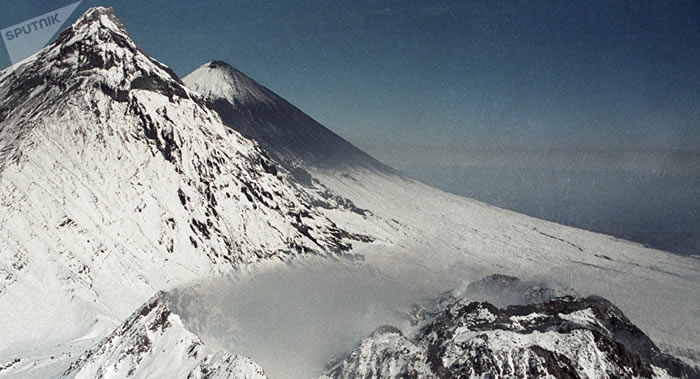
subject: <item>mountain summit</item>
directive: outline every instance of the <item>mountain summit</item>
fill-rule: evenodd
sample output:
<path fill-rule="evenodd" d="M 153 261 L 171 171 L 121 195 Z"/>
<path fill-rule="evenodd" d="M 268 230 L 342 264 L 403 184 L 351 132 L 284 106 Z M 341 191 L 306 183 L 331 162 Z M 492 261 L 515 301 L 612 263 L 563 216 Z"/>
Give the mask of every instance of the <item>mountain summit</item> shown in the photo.
<path fill-rule="evenodd" d="M 235 106 L 253 105 L 263 103 L 272 104 L 280 102 L 281 98 L 273 93 L 227 63 L 222 61 L 213 61 L 205 64 L 190 74 L 186 78 L 186 82 L 191 89 L 203 95 L 209 101 L 226 100 Z"/>
<path fill-rule="evenodd" d="M 271 160 L 259 146 L 227 126 L 164 65 L 145 54 L 132 40 L 109 8 L 92 8 L 61 34 L 56 41 L 20 64 L 0 73 L 0 307 L 5 315 L 0 320 L 0 351 L 17 344 L 46 343 L 74 338 L 94 322 L 96 330 L 108 330 L 159 289 L 166 289 L 187 281 L 218 275 L 268 259 L 281 260 L 307 253 L 323 255 L 343 254 L 359 237 L 340 228 L 323 213 L 330 208 L 349 213 L 332 198 L 321 198 L 294 183 L 290 173 Z"/>
<path fill-rule="evenodd" d="M 274 155 L 288 168 L 294 167 L 332 169 L 367 168 L 383 172 L 393 172 L 393 170 L 373 158 L 307 115 L 296 107 L 225 62 L 213 61 L 204 64 L 182 79 L 188 87 L 202 95 L 206 100 L 209 106 L 219 114 L 226 125 L 238 131 L 243 135 L 254 140 Z"/>

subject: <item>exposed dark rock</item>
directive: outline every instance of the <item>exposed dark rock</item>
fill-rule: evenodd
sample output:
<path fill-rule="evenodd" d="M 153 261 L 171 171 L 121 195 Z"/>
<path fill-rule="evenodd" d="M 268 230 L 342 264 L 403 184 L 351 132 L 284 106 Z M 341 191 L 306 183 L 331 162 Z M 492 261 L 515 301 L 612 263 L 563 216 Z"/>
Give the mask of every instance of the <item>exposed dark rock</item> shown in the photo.
<path fill-rule="evenodd" d="M 698 378 L 700 371 L 663 352 L 614 305 L 605 299 L 595 296 L 584 297 L 568 296 L 551 298 L 543 302 L 498 308 L 486 302 L 475 301 L 449 292 L 436 300 L 421 312 L 411 311 L 424 319 L 423 324 L 408 340 L 388 339 L 382 336 L 387 333 L 401 333 L 394 328 L 383 326 L 362 342 L 363 350 L 356 349 L 342 361 L 333 363 L 325 374 L 331 377 L 353 377 L 367 375 L 366 369 L 370 366 L 372 372 L 402 373 L 409 367 L 407 362 L 422 361 L 424 366 L 411 363 L 411 367 L 425 367 L 418 376 L 443 378 L 468 377 L 536 377 L 575 378 L 588 377 L 592 372 L 597 377 L 653 377 L 656 370 L 664 370 L 671 376 L 683 378 Z M 500 275 L 495 275 L 473 284 L 472 290 L 493 286 L 492 290 L 506 293 L 514 289 L 521 291 L 525 286 L 517 278 Z M 382 346 L 370 350 L 369 346 Z M 410 350 L 406 346 L 417 347 Z"/>

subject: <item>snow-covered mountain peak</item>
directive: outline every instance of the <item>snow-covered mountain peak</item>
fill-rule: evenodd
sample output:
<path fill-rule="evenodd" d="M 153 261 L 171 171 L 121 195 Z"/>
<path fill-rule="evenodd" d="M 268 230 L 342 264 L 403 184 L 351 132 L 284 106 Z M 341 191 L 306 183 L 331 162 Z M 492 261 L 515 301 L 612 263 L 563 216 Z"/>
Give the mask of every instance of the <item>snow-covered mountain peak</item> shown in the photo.
<path fill-rule="evenodd" d="M 176 94 L 181 97 L 187 97 L 185 89 L 178 77 L 166 66 L 150 57 L 137 46 L 121 23 L 114 14 L 111 8 L 90 8 L 51 45 L 46 55 L 60 61 L 62 65 L 72 68 L 78 75 L 85 74 L 98 81 L 104 82 L 112 93 L 124 100 L 124 92 L 133 89 L 148 89 L 171 95 Z"/>
<path fill-rule="evenodd" d="M 277 96 L 256 82 L 227 63 L 222 61 L 212 61 L 204 64 L 188 75 L 182 80 L 187 84 L 189 88 L 199 93 L 209 101 L 224 100 L 229 102 L 233 105 L 263 103 L 272 104 L 278 101 Z"/>
<path fill-rule="evenodd" d="M 55 41 L 26 60 L 0 73 L 0 122 L 6 125 L 0 129 L 0 169 L 4 166 L 8 158 L 17 157 L 23 141 L 36 126 L 36 119 L 49 116 L 55 119 L 66 115 L 66 110 L 75 105 L 77 97 L 88 103 L 85 109 L 91 108 L 93 112 L 99 112 L 97 105 L 106 97 L 121 103 L 133 102 L 134 89 L 160 93 L 171 100 L 190 97 L 189 92 L 173 72 L 166 66 L 151 58 L 136 45 L 110 8 L 90 8 L 73 24 L 64 30 Z"/>
<path fill-rule="evenodd" d="M 89 9 L 69 27 L 63 31 L 57 39 L 44 50 L 48 50 L 44 56 L 58 58 L 62 61 L 70 63 L 77 58 L 80 69 L 98 68 L 108 70 L 112 67 L 130 63 L 136 68 L 148 70 L 150 65 L 155 65 L 162 70 L 161 74 L 174 80 L 179 81 L 175 74 L 164 65 L 147 56 L 130 37 L 126 29 L 116 16 L 111 8 L 96 7 Z"/>
<path fill-rule="evenodd" d="M 350 217 L 347 202 L 297 186 L 291 173 L 279 166 L 255 143 L 224 125 L 215 112 L 208 110 L 199 96 L 192 96 L 172 71 L 140 50 L 108 8 L 90 9 L 46 48 L 9 70 L 0 73 L 0 309 L 9 310 L 0 322 L 0 351 L 20 343 L 35 343 L 54 331 L 50 324 L 63 316 L 81 315 L 81 320 L 62 320 L 74 327 L 56 331 L 56 340 L 75 338 L 99 318 L 98 334 L 107 330 L 155 290 L 170 288 L 192 279 L 214 276 L 266 260 L 283 260 L 306 253 L 335 255 L 350 251 L 352 241 L 373 239 L 339 228 L 325 213 L 333 210 Z M 13 310 L 39 315 L 30 320 Z M 17 320 L 25 320 L 24 328 L 17 325 Z M 35 331 L 28 337 L 25 329 Z"/>
<path fill-rule="evenodd" d="M 289 168 L 293 169 L 297 167 L 342 169 L 353 168 L 367 168 L 383 172 L 394 172 L 390 168 L 377 161 L 313 119 L 284 99 L 223 61 L 212 61 L 204 64 L 182 79 L 187 87 L 203 96 L 208 106 L 219 114 L 225 124 L 258 143 Z"/>
<path fill-rule="evenodd" d="M 0 75 L 0 108 L 7 104 L 11 108 L 16 108 L 27 100 L 45 95 L 52 98 L 61 97 L 72 90 L 98 88 L 113 98 L 123 102 L 127 101 L 127 92 L 132 89 L 146 89 L 162 93 L 170 96 L 189 97 L 187 90 L 177 76 L 166 66 L 150 57 L 137 46 L 110 8 L 90 8 L 73 24 L 62 32 L 56 40 L 23 62 L 8 69 Z M 0 111 L 0 121 L 7 117 L 8 108 Z"/>
<path fill-rule="evenodd" d="M 87 10 L 74 24 L 74 29 L 81 28 L 105 28 L 118 33 L 126 34 L 126 30 L 116 16 L 112 8 L 110 7 L 94 7 Z"/>

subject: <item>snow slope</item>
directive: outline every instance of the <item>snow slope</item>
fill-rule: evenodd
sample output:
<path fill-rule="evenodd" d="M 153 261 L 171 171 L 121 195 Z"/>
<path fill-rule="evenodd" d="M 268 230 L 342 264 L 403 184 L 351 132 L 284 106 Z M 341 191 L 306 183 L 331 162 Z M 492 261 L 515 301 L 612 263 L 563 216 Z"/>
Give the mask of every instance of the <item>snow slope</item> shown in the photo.
<path fill-rule="evenodd" d="M 351 218 L 332 210 L 326 212 L 337 224 L 352 230 L 382 235 L 373 245 L 353 250 L 388 274 L 428 282 L 451 275 L 458 279 L 460 275 L 477 276 L 493 273 L 507 273 L 526 279 L 546 280 L 564 284 L 586 294 L 599 294 L 614 302 L 665 350 L 700 365 L 700 260 L 678 256 L 607 236 L 548 222 L 494 207 L 474 200 L 449 194 L 397 174 L 349 159 L 330 167 L 305 158 L 305 146 L 326 145 L 314 135 L 332 133 L 326 129 L 313 134 L 306 132 L 307 122 L 273 113 L 256 113 L 256 109 L 287 109 L 289 104 L 223 62 L 211 62 L 203 65 L 184 79 L 189 88 L 205 92 L 210 107 L 220 113 L 227 125 L 235 127 L 237 120 L 248 117 L 255 120 L 250 136 L 277 156 L 290 157 L 311 175 L 310 185 L 329 190 L 352 201 L 355 206 L 369 211 L 374 217 L 370 219 Z M 299 136 L 299 144 L 281 146 L 269 141 L 274 135 Z M 233 83 L 246 83 L 237 91 L 225 91 L 212 85 L 215 79 Z M 264 94 L 264 102 L 253 96 L 237 96 L 255 90 Z M 233 108 L 239 111 L 237 118 L 226 118 Z"/>
<path fill-rule="evenodd" d="M 385 172 L 393 172 L 393 170 L 374 159 L 322 125 L 282 98 L 223 61 L 213 61 L 204 64 L 183 78 L 183 82 L 191 89 L 201 94 L 207 101 L 209 106 L 219 114 L 226 125 L 238 131 L 245 136 L 255 140 L 263 147 L 272 153 L 281 163 L 290 168 L 309 165 L 331 169 L 342 169 L 350 167 L 366 167 Z"/>
<path fill-rule="evenodd" d="M 398 233 L 389 244 L 379 241 L 373 245 L 359 247 L 354 253 L 363 255 L 367 264 L 375 265 L 388 275 L 412 278 L 416 281 L 444 280 L 448 276 L 463 276 L 470 280 L 494 273 L 513 275 L 523 279 L 553 283 L 574 289 L 584 295 L 600 295 L 613 302 L 663 350 L 696 365 L 700 363 L 700 261 L 648 248 L 609 236 L 564 226 L 505 210 L 470 199 L 446 193 L 415 181 L 367 170 L 356 170 L 339 176 L 324 170 L 310 170 L 313 176 L 327 187 L 380 217 L 392 220 L 398 225 Z M 340 226 L 345 225 L 342 215 L 335 220 Z"/>
<path fill-rule="evenodd" d="M 64 377 L 71 378 L 119 377 L 162 378 L 265 378 L 264 371 L 253 361 L 245 357 L 235 356 L 219 351 L 212 351 L 200 339 L 185 328 L 179 316 L 171 310 L 165 293 L 159 292 L 143 306 L 136 311 L 116 330 L 104 340 L 84 354 L 65 371 Z"/>
<path fill-rule="evenodd" d="M 0 362 L 11 361 L 18 350 L 61 343 L 93 333 L 95 338 L 106 335 L 157 290 L 171 288 L 190 280 L 217 275 L 268 259 L 286 259 L 303 253 L 338 254 L 348 251 L 354 241 L 371 239 L 340 229 L 320 211 L 327 208 L 355 214 L 344 201 L 327 193 L 309 192 L 292 182 L 290 173 L 269 159 L 257 145 L 221 123 L 220 118 L 201 103 L 167 67 L 149 57 L 136 46 L 109 8 L 91 8 L 53 43 L 21 64 L 0 73 L 0 311 Z"/>

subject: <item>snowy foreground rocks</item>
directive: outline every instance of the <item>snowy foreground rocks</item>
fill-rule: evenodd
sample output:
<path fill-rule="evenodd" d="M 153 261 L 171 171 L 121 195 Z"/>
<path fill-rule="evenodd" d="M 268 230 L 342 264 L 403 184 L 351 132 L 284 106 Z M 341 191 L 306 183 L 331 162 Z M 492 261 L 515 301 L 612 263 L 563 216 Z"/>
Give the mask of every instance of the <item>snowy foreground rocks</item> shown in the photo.
<path fill-rule="evenodd" d="M 449 292 L 420 312 L 424 316 L 420 326 L 414 335 L 406 336 L 397 328 L 390 326 L 380 327 L 345 358 L 330 365 L 321 378 L 409 378 L 536 377 L 581 378 L 669 377 L 696 378 L 700 373 L 679 360 L 661 352 L 647 336 L 627 319 L 620 310 L 607 300 L 594 296 L 583 298 L 575 296 L 556 297 L 540 303 L 510 306 L 498 308 L 488 303 L 457 295 Z"/>
<path fill-rule="evenodd" d="M 700 372 L 679 360 L 664 353 L 612 303 L 598 296 L 581 297 L 573 295 L 558 296 L 554 290 L 526 285 L 515 278 L 502 275 L 494 275 L 411 308 L 409 316 L 414 327 L 406 334 L 394 326 L 380 326 L 348 354 L 330 363 L 319 378 L 481 378 L 485 377 L 626 378 L 697 378 Z M 119 377 L 222 378 L 265 378 L 264 369 L 251 359 L 212 349 L 199 337 L 188 330 L 170 302 L 168 293 L 159 292 L 134 313 L 110 335 L 85 352 L 62 374 L 65 378 Z M 524 302 L 534 300 L 539 302 L 499 307 L 469 297 L 482 295 L 487 288 L 491 297 L 518 296 Z"/>
<path fill-rule="evenodd" d="M 109 336 L 87 352 L 71 365 L 63 376 L 69 378 L 133 377 L 138 378 L 186 378 L 190 379 L 203 378 L 265 378 L 262 368 L 248 358 L 231 355 L 225 352 L 210 350 L 201 339 L 185 328 L 179 316 L 170 310 L 166 294 L 160 291 Z"/>

